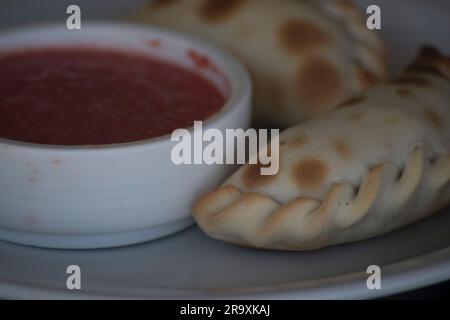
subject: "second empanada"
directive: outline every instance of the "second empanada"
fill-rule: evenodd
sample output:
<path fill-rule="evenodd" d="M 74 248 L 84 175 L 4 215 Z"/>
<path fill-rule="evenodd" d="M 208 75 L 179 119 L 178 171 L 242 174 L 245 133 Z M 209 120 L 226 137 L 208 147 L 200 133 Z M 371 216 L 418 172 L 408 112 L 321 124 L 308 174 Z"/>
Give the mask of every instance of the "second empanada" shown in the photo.
<path fill-rule="evenodd" d="M 376 86 L 365 93 L 354 97 L 341 105 L 334 111 L 287 130 L 280 135 L 280 170 L 276 176 L 260 176 L 259 165 L 246 165 L 229 178 L 221 187 L 198 201 L 193 210 L 195 221 L 209 236 L 225 241 L 242 245 L 270 249 L 293 250 L 307 250 L 374 237 L 409 224 L 432 214 L 450 203 L 450 57 L 444 57 L 432 49 L 425 49 L 412 67 L 395 82 Z"/>
<path fill-rule="evenodd" d="M 329 111 L 340 102 L 357 93 L 386 78 L 384 46 L 374 31 L 368 30 L 360 10 L 348 0 L 325 0 L 321 1 L 295 0 L 155 0 L 132 17 L 133 21 L 171 28 L 183 32 L 193 34 L 222 47 L 235 54 L 248 68 L 252 77 L 254 88 L 254 99 L 253 114 L 255 123 L 265 126 L 282 128 L 297 124 L 318 114 Z"/>

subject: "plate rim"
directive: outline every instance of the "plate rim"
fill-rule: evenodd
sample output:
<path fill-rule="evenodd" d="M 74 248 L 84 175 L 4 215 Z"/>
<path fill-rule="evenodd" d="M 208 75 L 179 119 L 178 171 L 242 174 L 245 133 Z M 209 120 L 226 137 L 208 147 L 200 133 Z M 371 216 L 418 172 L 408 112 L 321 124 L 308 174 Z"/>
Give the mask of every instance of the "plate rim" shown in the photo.
<path fill-rule="evenodd" d="M 63 289 L 47 288 L 41 288 L 30 285 L 15 283 L 0 279 L 0 297 L 6 299 L 29 299 L 33 297 L 44 300 L 51 299 L 97 299 L 101 300 L 108 299 L 147 299 L 151 300 L 172 299 L 176 300 L 185 299 L 203 300 L 218 299 L 230 300 L 241 299 L 279 300 L 284 299 L 288 300 L 315 299 L 321 300 L 330 299 L 370 299 L 383 297 L 431 285 L 450 279 L 450 247 L 424 254 L 390 264 L 380 266 L 382 270 L 382 290 L 369 290 L 365 285 L 368 274 L 362 271 L 315 279 L 275 285 L 209 289 L 184 289 L 153 287 L 141 288 L 132 288 L 132 292 L 107 294 L 100 291 L 91 289 L 86 293 L 81 290 L 76 292 Z"/>

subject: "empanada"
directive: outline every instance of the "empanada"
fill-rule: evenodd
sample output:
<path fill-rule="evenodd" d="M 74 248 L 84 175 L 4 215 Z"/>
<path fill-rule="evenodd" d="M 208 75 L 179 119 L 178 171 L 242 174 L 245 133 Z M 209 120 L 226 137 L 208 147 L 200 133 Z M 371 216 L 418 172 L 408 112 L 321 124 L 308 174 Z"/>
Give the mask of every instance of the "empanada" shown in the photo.
<path fill-rule="evenodd" d="M 378 85 L 344 103 L 329 113 L 287 130 L 280 135 L 280 170 L 276 176 L 260 176 L 257 164 L 243 166 L 218 189 L 198 201 L 193 210 L 195 221 L 209 236 L 225 241 L 252 247 L 286 250 L 309 250 L 374 237 L 409 224 L 432 214 L 450 203 L 450 57 L 443 57 L 433 49 L 424 49 L 412 67 L 397 80 L 391 83 Z"/>
<path fill-rule="evenodd" d="M 254 86 L 254 119 L 257 124 L 275 127 L 285 127 L 297 124 L 320 113 L 328 111 L 349 97 L 386 78 L 384 46 L 375 33 L 367 29 L 360 11 L 349 0 L 225 0 L 154 0 L 133 17 L 133 21 L 167 27 L 199 36 L 234 53 L 248 68 L 251 74 Z"/>

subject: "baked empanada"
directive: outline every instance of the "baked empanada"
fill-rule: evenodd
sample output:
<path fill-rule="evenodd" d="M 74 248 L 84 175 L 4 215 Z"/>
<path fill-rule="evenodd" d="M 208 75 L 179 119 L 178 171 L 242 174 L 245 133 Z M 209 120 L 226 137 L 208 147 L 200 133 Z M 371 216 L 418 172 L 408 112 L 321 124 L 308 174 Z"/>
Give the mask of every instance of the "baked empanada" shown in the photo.
<path fill-rule="evenodd" d="M 394 82 L 378 85 L 342 104 L 336 109 L 280 134 L 280 170 L 276 176 L 261 176 L 257 165 L 244 165 L 218 189 L 198 201 L 193 210 L 195 219 L 200 227 L 211 237 L 237 244 L 261 248 L 287 250 L 309 250 L 368 238 L 383 234 L 428 216 L 450 203 L 450 57 L 443 57 L 433 49 L 425 49 L 411 68 Z"/>
<path fill-rule="evenodd" d="M 199 36 L 234 53 L 248 68 L 251 74 L 254 86 L 254 119 L 256 124 L 277 127 L 285 127 L 295 125 L 320 113 L 328 111 L 343 101 L 380 80 L 384 80 L 386 76 L 383 44 L 374 32 L 367 29 L 361 13 L 349 0 L 225 0 L 154 0 L 133 17 L 133 21 L 167 27 Z"/>

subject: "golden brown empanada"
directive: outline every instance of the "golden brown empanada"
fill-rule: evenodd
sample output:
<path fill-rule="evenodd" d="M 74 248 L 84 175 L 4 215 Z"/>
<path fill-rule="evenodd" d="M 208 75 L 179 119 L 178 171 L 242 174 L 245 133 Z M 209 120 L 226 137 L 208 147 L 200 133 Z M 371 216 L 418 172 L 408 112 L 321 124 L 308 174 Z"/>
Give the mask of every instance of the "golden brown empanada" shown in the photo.
<path fill-rule="evenodd" d="M 288 250 L 306 250 L 374 237 L 409 224 L 425 217 L 448 205 L 450 200 L 450 57 L 443 57 L 432 49 L 425 49 L 414 65 L 395 82 L 378 85 L 340 105 L 338 109 L 283 132 L 280 136 L 280 170 L 276 176 L 259 176 L 258 165 L 244 165 L 218 189 L 198 201 L 193 210 L 195 219 L 200 227 L 210 236 L 228 242 L 261 248 Z"/>
<path fill-rule="evenodd" d="M 257 124 L 285 127 L 297 124 L 318 114 L 327 111 L 354 94 L 386 78 L 384 48 L 381 42 L 374 32 L 367 29 L 361 13 L 349 0 L 225 0 L 157 0 L 152 2 L 133 17 L 134 21 L 171 28 L 196 35 L 225 48 L 237 55 L 250 71 L 254 86 L 254 118 Z"/>

